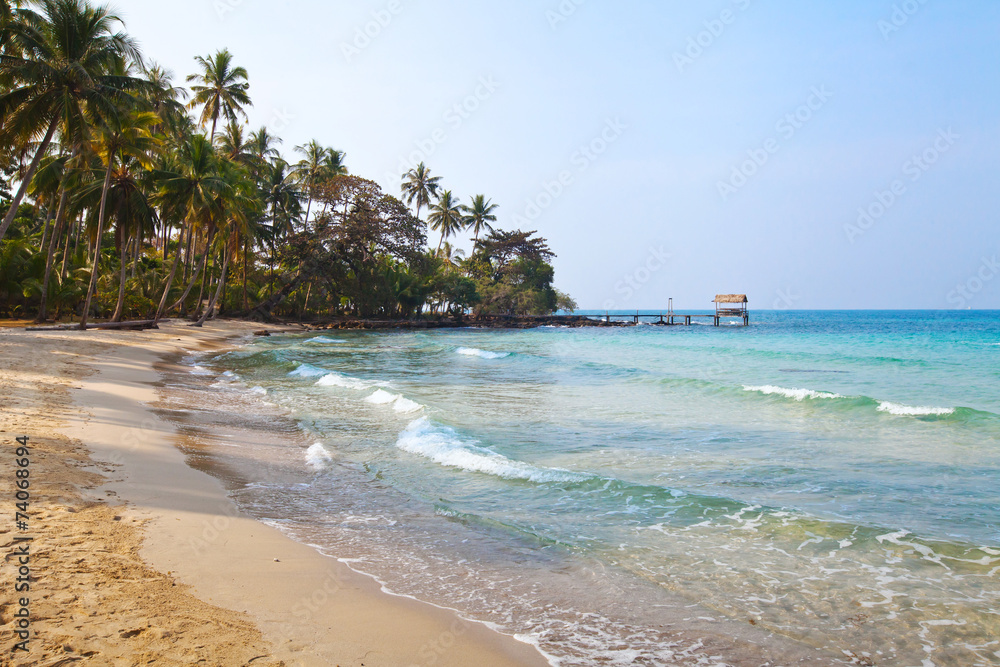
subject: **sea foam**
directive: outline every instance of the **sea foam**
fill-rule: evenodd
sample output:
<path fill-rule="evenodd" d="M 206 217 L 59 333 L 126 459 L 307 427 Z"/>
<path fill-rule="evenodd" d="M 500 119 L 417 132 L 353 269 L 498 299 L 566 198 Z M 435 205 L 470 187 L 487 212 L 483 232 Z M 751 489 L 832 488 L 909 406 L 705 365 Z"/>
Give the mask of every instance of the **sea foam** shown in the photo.
<path fill-rule="evenodd" d="M 433 423 L 426 416 L 414 421 L 400 434 L 396 446 L 401 450 L 427 458 L 443 466 L 492 475 L 503 479 L 522 480 L 538 483 L 579 481 L 588 477 L 567 470 L 537 467 L 524 462 L 515 461 L 476 445 L 463 441 L 453 429 Z"/>
<path fill-rule="evenodd" d="M 461 347 L 456 350 L 456 353 L 465 356 L 473 356 L 491 360 L 500 359 L 508 357 L 512 354 L 510 353 L 504 353 L 487 351 L 474 348 Z"/>
<path fill-rule="evenodd" d="M 766 386 L 744 386 L 744 391 L 761 393 L 765 395 L 777 395 L 802 402 L 807 399 L 813 400 L 824 399 L 837 399 L 846 397 L 839 394 L 812 390 L 808 389 L 791 389 L 775 386 L 768 385 Z"/>
<path fill-rule="evenodd" d="M 300 377 L 305 378 L 322 376 L 330 372 L 328 371 L 309 364 L 303 363 L 295 370 L 287 374 L 291 377 Z"/>
<path fill-rule="evenodd" d="M 380 389 L 364 399 L 364 401 L 376 405 L 392 406 L 395 411 L 403 414 L 415 412 L 421 410 L 424 406 L 403 396 Z"/>
<path fill-rule="evenodd" d="M 347 342 L 342 340 L 329 338 L 325 336 L 319 336 L 305 341 L 309 343 L 324 344 L 328 345 L 331 344 L 344 344 Z"/>
<path fill-rule="evenodd" d="M 883 401 L 879 403 L 878 411 L 899 416 L 942 416 L 954 414 L 955 408 L 933 407 L 918 407 L 892 403 L 887 401 Z"/>
<path fill-rule="evenodd" d="M 305 454 L 306 464 L 317 470 L 322 470 L 333 461 L 333 457 L 322 443 L 316 443 L 309 448 Z"/>
<path fill-rule="evenodd" d="M 316 382 L 316 386 L 337 387 L 355 390 L 365 390 L 371 387 L 371 383 L 366 382 L 362 380 L 337 373 L 332 373 L 324 371 L 325 375 Z"/>

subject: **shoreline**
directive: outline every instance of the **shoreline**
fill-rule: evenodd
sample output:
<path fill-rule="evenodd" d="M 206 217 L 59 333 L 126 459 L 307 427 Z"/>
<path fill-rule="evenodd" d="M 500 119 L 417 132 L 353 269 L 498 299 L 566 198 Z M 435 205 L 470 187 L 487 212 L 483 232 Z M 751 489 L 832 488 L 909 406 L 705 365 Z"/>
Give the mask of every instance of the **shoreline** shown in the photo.
<path fill-rule="evenodd" d="M 260 324 L 223 322 L 198 330 L 166 322 L 162 330 L 141 333 L 33 334 L 6 332 L 0 339 L 0 353 L 7 357 L 9 347 L 51 348 L 50 355 L 75 355 L 52 370 L 47 382 L 65 378 L 67 363 L 77 372 L 62 421 L 54 430 L 84 448 L 89 458 L 79 467 L 95 468 L 81 503 L 97 507 L 105 497 L 123 505 L 105 507 L 115 528 L 132 528 L 139 539 L 134 554 L 177 593 L 203 602 L 202 624 L 220 624 L 231 632 L 189 648 L 188 656 L 206 656 L 214 664 L 353 665 L 435 664 L 548 665 L 533 646 L 464 619 L 449 610 L 384 592 L 376 581 L 258 521 L 241 515 L 218 480 L 189 466 L 178 446 L 175 428 L 155 414 L 157 372 L 153 366 L 171 354 L 208 346 L 224 346 L 238 336 L 250 335 Z M 169 619 L 157 619 L 143 628 L 107 632 L 112 636 L 91 638 L 102 648 L 90 654 L 111 653 L 115 643 L 122 658 L 131 651 L 174 656 L 181 642 Z M 22 664 L 42 664 L 61 647 L 63 657 L 87 654 L 87 640 L 78 646 L 47 646 L 46 633 L 58 634 L 69 619 L 57 612 L 38 625 L 40 653 Z M 4 422 L 5 439 L 29 424 Z M 57 579 L 63 590 L 76 587 L 70 576 Z M 87 544 L 87 533 L 74 537 Z M 41 413 L 53 407 L 34 406 Z M 37 585 L 45 591 L 45 578 Z"/>

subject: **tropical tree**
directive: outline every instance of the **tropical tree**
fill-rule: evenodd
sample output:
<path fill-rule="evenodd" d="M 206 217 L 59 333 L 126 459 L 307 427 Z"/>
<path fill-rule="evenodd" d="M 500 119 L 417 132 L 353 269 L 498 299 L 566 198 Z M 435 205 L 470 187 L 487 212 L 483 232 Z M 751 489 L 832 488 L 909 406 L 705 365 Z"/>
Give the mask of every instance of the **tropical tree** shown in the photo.
<path fill-rule="evenodd" d="M 403 177 L 402 191 L 404 196 L 404 201 L 409 205 L 416 205 L 415 214 L 419 218 L 421 208 L 430 207 L 433 198 L 437 196 L 440 185 L 441 177 L 431 177 L 430 171 L 422 161 L 417 167 L 407 172 Z"/>
<path fill-rule="evenodd" d="M 11 90 L 0 96 L 0 143 L 26 145 L 36 138 L 40 141 L 7 214 L 0 226 L 0 241 L 4 237 L 39 165 L 61 125 L 64 139 L 79 139 L 88 136 L 91 119 L 95 117 L 114 117 L 141 104 L 134 94 L 146 88 L 143 81 L 123 72 L 123 62 L 141 62 L 141 56 L 135 41 L 122 30 L 123 22 L 105 6 L 93 6 L 85 0 L 38 0 L 39 18 L 11 36 L 17 43 L 17 49 L 6 49 L 0 61 L 0 79 L 11 82 Z"/>
<path fill-rule="evenodd" d="M 219 173 L 217 155 L 210 141 L 203 135 L 197 134 L 190 137 L 180 145 L 172 164 L 158 175 L 160 186 L 155 199 L 161 204 L 162 215 L 184 221 L 180 240 L 169 276 L 166 281 L 156 316 L 157 320 L 163 316 L 179 262 L 186 232 L 189 242 L 199 229 L 210 230 L 214 219 L 218 216 L 217 199 L 227 186 Z M 196 282 L 208 253 L 206 252 L 198 269 L 175 307 L 182 304 Z"/>
<path fill-rule="evenodd" d="M 294 150 L 304 157 L 296 164 L 294 173 L 300 185 L 307 196 L 305 223 L 308 224 L 311 207 L 315 194 L 315 188 L 323 176 L 326 166 L 333 158 L 332 154 L 343 155 L 338 152 L 322 146 L 318 141 L 314 140 L 300 146 L 296 146 Z"/>
<path fill-rule="evenodd" d="M 147 168 L 152 167 L 152 155 L 159 145 L 159 140 L 153 136 L 152 131 L 162 120 L 155 114 L 150 112 L 138 112 L 129 114 L 120 114 L 113 116 L 96 128 L 96 138 L 93 144 L 101 160 L 105 172 L 99 206 L 95 247 L 90 282 L 80 323 L 80 328 L 85 330 L 96 283 L 98 278 L 102 236 L 104 231 L 108 198 L 114 172 L 117 166 L 133 161 Z M 125 261 L 122 256 L 123 266 Z"/>
<path fill-rule="evenodd" d="M 206 128 L 211 120 L 211 130 L 210 139 L 214 142 L 218 120 L 224 116 L 229 122 L 236 122 L 240 116 L 247 118 L 243 107 L 252 105 L 249 93 L 248 73 L 245 68 L 233 65 L 233 56 L 226 48 L 214 54 L 204 57 L 199 56 L 195 58 L 202 71 L 188 76 L 186 81 L 197 84 L 190 87 L 194 95 L 189 108 L 202 107 L 200 122 Z"/>
<path fill-rule="evenodd" d="M 454 197 L 450 190 L 444 190 L 437 201 L 431 208 L 431 212 L 428 218 L 430 228 L 441 233 L 441 238 L 438 248 L 439 253 L 446 239 L 456 234 L 465 227 L 465 218 L 462 212 L 462 207 Z"/>
<path fill-rule="evenodd" d="M 500 207 L 484 197 L 486 196 L 481 194 L 473 197 L 471 206 L 463 206 L 462 209 L 466 216 L 466 227 L 473 230 L 475 234 L 474 242 L 478 243 L 480 234 L 484 229 L 490 232 L 495 231 L 490 223 L 496 222 L 497 217 L 493 212 Z"/>

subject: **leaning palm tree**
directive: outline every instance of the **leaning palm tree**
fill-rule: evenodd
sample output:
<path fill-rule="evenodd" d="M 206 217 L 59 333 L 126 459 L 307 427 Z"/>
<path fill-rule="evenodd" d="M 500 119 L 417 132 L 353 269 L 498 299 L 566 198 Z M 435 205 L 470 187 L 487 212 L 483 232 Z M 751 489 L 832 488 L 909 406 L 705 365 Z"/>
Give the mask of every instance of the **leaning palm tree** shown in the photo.
<path fill-rule="evenodd" d="M 422 207 L 430 207 L 433 197 L 437 196 L 440 185 L 441 177 L 432 177 L 429 170 L 422 161 L 417 167 L 407 172 L 403 177 L 402 191 L 407 205 L 416 204 L 416 215 L 418 219 Z"/>
<path fill-rule="evenodd" d="M 231 122 L 237 121 L 238 116 L 247 117 L 242 107 L 252 105 L 249 93 L 248 73 L 245 68 L 233 65 L 233 56 L 227 49 L 223 49 L 212 56 L 194 58 L 203 71 L 199 74 L 193 74 L 187 77 L 187 81 L 197 83 L 191 87 L 194 97 L 188 108 L 203 107 L 200 122 L 204 128 L 211 122 L 211 130 L 210 139 L 214 142 L 218 120 L 223 116 Z"/>
<path fill-rule="evenodd" d="M 493 212 L 500 207 L 484 197 L 486 196 L 480 194 L 472 198 L 472 206 L 462 206 L 462 210 L 466 215 L 466 227 L 473 230 L 475 234 L 474 243 L 478 244 L 478 239 L 483 229 L 493 233 L 494 229 L 490 223 L 496 222 L 497 217 Z"/>
<path fill-rule="evenodd" d="M 123 72 L 122 62 L 141 62 L 141 55 L 134 40 L 118 28 L 123 25 L 121 19 L 104 6 L 93 6 L 86 0 L 38 0 L 38 17 L 16 32 L 12 38 L 17 44 L 16 48 L 6 48 L 0 62 L 0 80 L 8 81 L 12 89 L 0 96 L 0 144 L 28 145 L 32 140 L 41 139 L 0 228 L 0 241 L 4 238 L 38 166 L 61 125 L 64 140 L 74 141 L 87 136 L 90 122 L 87 114 L 113 116 L 122 110 L 139 106 L 140 100 L 132 94 L 145 90 L 146 83 Z"/>
<path fill-rule="evenodd" d="M 157 224 L 158 218 L 142 184 L 143 172 L 151 166 L 151 159 L 147 154 L 138 158 L 128 155 L 119 160 L 113 172 L 106 197 L 107 220 L 114 222 L 120 259 L 118 296 L 112 322 L 120 322 L 123 316 L 126 290 L 126 270 L 128 263 L 127 250 L 132 242 L 140 243 L 144 234 Z M 101 182 L 96 179 L 77 193 L 77 201 L 90 208 L 96 208 L 102 197 Z"/>
<path fill-rule="evenodd" d="M 446 239 L 458 233 L 465 225 L 465 219 L 462 213 L 462 208 L 455 198 L 450 190 L 444 190 L 440 196 L 437 202 L 431 206 L 428 221 L 432 229 L 441 232 L 441 240 L 438 247 L 439 253 Z"/>
<path fill-rule="evenodd" d="M 241 237 L 249 232 L 254 220 L 258 217 L 262 209 L 262 204 L 250 173 L 245 167 L 228 160 L 221 160 L 220 165 L 220 177 L 225 185 L 220 191 L 215 202 L 216 209 L 220 212 L 218 245 L 222 261 L 220 277 L 215 291 L 201 317 L 194 325 L 200 327 L 212 316 L 226 286 L 230 259 L 239 249 Z"/>
<path fill-rule="evenodd" d="M 227 185 L 219 174 L 217 156 L 207 137 L 197 134 L 188 138 L 179 146 L 169 165 L 158 174 L 159 188 L 156 197 L 161 206 L 162 215 L 183 221 L 182 232 L 169 276 L 166 281 L 155 319 L 159 320 L 165 314 L 168 298 L 177 270 L 186 232 L 189 239 L 193 236 L 198 228 L 208 229 L 218 214 L 216 201 Z M 181 305 L 198 279 L 197 271 L 194 276 L 177 305 Z"/>
<path fill-rule="evenodd" d="M 306 194 L 308 199 L 306 208 L 305 223 L 308 223 L 312 203 L 316 186 L 322 178 L 325 166 L 331 156 L 332 150 L 321 145 L 315 139 L 306 144 L 295 147 L 295 151 L 303 156 L 295 168 L 295 175 L 299 183 Z"/>
<path fill-rule="evenodd" d="M 152 166 L 152 155 L 159 145 L 159 140 L 153 136 L 152 131 L 162 120 L 152 112 L 138 112 L 130 114 L 120 114 L 109 119 L 96 129 L 96 138 L 93 145 L 100 158 L 105 172 L 99 205 L 96 240 L 89 287 L 86 296 L 84 309 L 81 317 L 80 328 L 86 329 L 90 308 L 98 277 L 102 235 L 104 231 L 108 195 L 116 166 L 128 160 L 134 160 L 148 168 Z"/>

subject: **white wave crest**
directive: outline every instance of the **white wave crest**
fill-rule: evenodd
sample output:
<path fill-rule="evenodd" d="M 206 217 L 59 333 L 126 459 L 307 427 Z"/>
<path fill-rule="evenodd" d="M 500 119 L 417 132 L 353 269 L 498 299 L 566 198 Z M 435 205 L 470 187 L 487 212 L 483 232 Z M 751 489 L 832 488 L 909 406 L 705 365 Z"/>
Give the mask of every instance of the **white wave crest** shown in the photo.
<path fill-rule="evenodd" d="M 777 395 L 796 400 L 801 402 L 807 399 L 813 400 L 824 399 L 833 399 L 844 398 L 844 396 L 834 393 L 817 391 L 808 389 L 786 388 L 768 385 L 766 386 L 743 386 L 744 391 L 761 393 L 765 395 Z"/>
<path fill-rule="evenodd" d="M 211 370 L 199 365 L 197 365 L 191 368 L 190 372 L 195 375 L 205 376 L 215 374 Z"/>
<path fill-rule="evenodd" d="M 396 446 L 401 450 L 427 458 L 441 465 L 491 475 L 505 479 L 530 481 L 535 483 L 576 481 L 588 478 L 583 475 L 564 470 L 537 467 L 520 461 L 515 461 L 471 443 L 464 442 L 454 430 L 432 423 L 427 417 L 414 420 L 400 435 Z"/>
<path fill-rule="evenodd" d="M 380 389 L 363 400 L 366 402 L 377 405 L 384 405 L 391 404 L 397 401 L 402 396 Z"/>
<path fill-rule="evenodd" d="M 487 351 L 474 348 L 469 348 L 463 347 L 457 349 L 455 353 L 465 356 L 474 356 L 486 359 L 492 360 L 505 358 L 510 356 L 512 353 L 504 353 Z"/>
<path fill-rule="evenodd" d="M 416 412 L 424 408 L 424 406 L 414 401 L 401 397 L 395 401 L 393 408 L 396 412 L 406 414 Z"/>
<path fill-rule="evenodd" d="M 347 342 L 343 340 L 329 338 L 325 336 L 319 336 L 305 341 L 309 343 L 324 344 L 344 344 Z"/>
<path fill-rule="evenodd" d="M 260 386 L 255 386 L 249 389 L 249 393 L 256 395 L 266 396 L 268 392 L 266 389 Z"/>
<path fill-rule="evenodd" d="M 380 389 L 363 400 L 374 405 L 392 405 L 395 411 L 403 414 L 416 412 L 424 408 L 424 406 L 403 396 Z"/>
<path fill-rule="evenodd" d="M 312 377 L 318 377 L 327 374 L 329 371 L 317 367 L 310 364 L 304 364 L 306 363 L 300 365 L 297 369 L 287 374 L 291 377 L 301 377 L 305 378 Z"/>
<path fill-rule="evenodd" d="M 321 379 L 316 382 L 316 386 L 337 387 L 361 391 L 370 388 L 372 384 L 362 380 L 337 373 L 330 373 L 324 370 L 325 375 Z"/>
<path fill-rule="evenodd" d="M 322 470 L 333 461 L 333 457 L 322 443 L 316 443 L 309 448 L 305 454 L 306 464 L 317 470 Z"/>
<path fill-rule="evenodd" d="M 931 407 L 918 407 L 892 403 L 887 401 L 881 401 L 877 411 L 899 416 L 937 416 L 950 415 L 955 412 L 955 408 Z"/>

